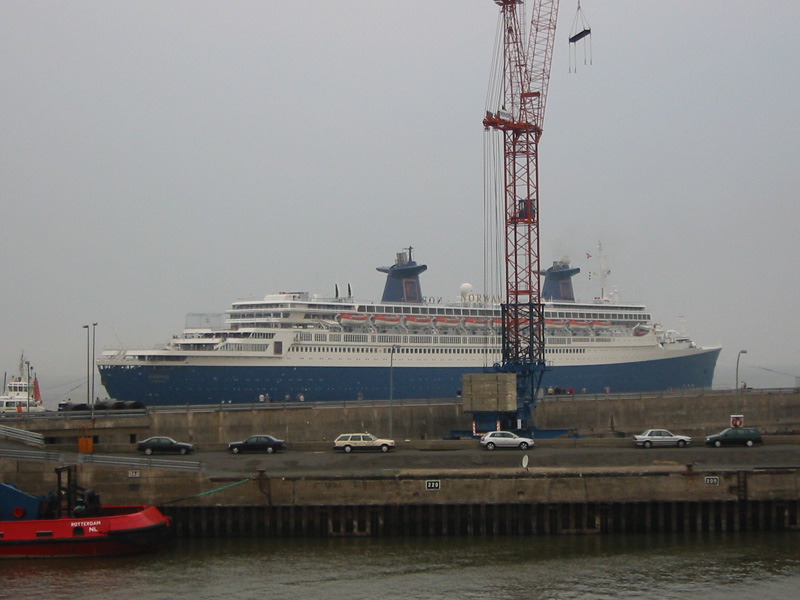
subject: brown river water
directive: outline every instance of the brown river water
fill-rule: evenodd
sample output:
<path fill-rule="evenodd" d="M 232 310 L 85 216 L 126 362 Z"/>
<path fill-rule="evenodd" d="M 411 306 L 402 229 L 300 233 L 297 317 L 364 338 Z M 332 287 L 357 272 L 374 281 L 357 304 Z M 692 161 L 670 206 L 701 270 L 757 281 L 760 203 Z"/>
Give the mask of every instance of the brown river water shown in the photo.
<path fill-rule="evenodd" d="M 596 599 L 619 598 L 731 600 L 761 598 L 794 600 L 800 592 L 800 532 L 751 533 L 470 538 L 334 539 L 295 540 L 253 539 L 181 540 L 159 553 L 133 557 L 78 559 L 13 560 L 0 562 L 0 599 L 151 600 L 172 599 L 215 600 L 318 599 L 345 600 L 484 599 Z"/>

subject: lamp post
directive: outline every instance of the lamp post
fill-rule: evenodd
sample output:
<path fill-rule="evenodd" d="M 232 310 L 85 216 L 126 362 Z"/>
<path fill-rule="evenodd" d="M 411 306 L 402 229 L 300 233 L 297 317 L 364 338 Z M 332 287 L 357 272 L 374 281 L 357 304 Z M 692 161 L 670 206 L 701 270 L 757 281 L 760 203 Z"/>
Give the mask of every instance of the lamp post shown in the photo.
<path fill-rule="evenodd" d="M 390 346 L 390 363 L 389 386 L 389 437 L 393 438 L 393 357 L 396 350 L 400 348 L 397 344 Z"/>
<path fill-rule="evenodd" d="M 81 326 L 86 329 L 87 335 L 87 406 L 92 407 L 91 401 L 90 368 L 91 362 L 90 353 L 91 349 L 90 328 L 89 324 Z M 91 416 L 93 419 L 93 412 Z"/>
<path fill-rule="evenodd" d="M 736 386 L 737 394 L 740 388 L 739 379 L 739 361 L 742 354 L 747 354 L 747 350 L 740 350 L 737 355 L 736 368 Z"/>
<path fill-rule="evenodd" d="M 26 411 L 30 413 L 30 404 L 31 388 L 30 377 L 32 368 L 30 362 L 30 361 L 25 360 L 27 381 L 26 388 Z"/>
<path fill-rule="evenodd" d="M 731 424 L 732 427 L 741 427 L 743 423 L 743 419 L 740 396 L 741 388 L 739 384 L 739 361 L 742 354 L 747 354 L 747 350 L 740 350 L 737 355 L 736 368 L 736 380 L 735 399 L 734 403 L 735 407 L 736 415 L 732 415 Z"/>
<path fill-rule="evenodd" d="M 96 327 L 98 323 L 94 322 L 92 325 L 92 338 L 91 359 L 90 363 L 91 375 L 91 396 L 92 404 L 90 405 L 92 408 L 92 417 L 93 417 L 95 394 L 95 372 L 94 363 L 96 356 Z"/>

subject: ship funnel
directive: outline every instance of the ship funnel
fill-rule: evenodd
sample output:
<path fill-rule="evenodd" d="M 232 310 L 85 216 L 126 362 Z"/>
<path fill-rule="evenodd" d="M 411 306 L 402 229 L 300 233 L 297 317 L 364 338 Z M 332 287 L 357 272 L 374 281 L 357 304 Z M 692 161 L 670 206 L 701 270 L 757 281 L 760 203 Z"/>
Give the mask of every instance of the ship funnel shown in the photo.
<path fill-rule="evenodd" d="M 555 261 L 552 267 L 548 268 L 544 273 L 545 277 L 542 294 L 545 300 L 575 302 L 572 277 L 580 272 L 579 268 L 571 268 L 569 260 L 565 260 Z"/>
<path fill-rule="evenodd" d="M 391 303 L 395 302 L 422 303 L 422 298 L 419 274 L 427 269 L 427 265 L 419 265 L 411 258 L 411 247 L 406 251 L 397 253 L 395 264 L 389 267 L 378 267 L 377 270 L 387 274 L 383 295 L 382 302 Z"/>

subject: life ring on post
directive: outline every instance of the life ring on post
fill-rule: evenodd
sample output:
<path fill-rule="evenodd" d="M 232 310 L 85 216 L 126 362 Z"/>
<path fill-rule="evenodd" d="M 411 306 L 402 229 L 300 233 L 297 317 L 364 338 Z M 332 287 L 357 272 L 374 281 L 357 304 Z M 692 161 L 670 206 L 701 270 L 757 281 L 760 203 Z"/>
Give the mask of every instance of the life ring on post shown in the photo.
<path fill-rule="evenodd" d="M 738 416 L 736 417 L 732 417 L 731 420 L 731 426 L 734 428 L 739 428 L 743 426 L 743 417 Z"/>

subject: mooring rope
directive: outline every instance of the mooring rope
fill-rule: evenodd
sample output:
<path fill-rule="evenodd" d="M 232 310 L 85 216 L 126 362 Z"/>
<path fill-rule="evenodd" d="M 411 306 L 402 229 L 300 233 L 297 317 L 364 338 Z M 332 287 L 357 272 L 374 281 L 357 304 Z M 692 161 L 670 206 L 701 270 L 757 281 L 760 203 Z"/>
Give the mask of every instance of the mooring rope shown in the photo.
<path fill-rule="evenodd" d="M 169 501 L 160 504 L 165 505 L 170 504 L 182 501 L 200 497 L 218 492 L 223 491 L 242 484 L 253 480 L 254 478 L 251 477 L 216 489 L 210 490 L 203 492 L 190 496 Z"/>

